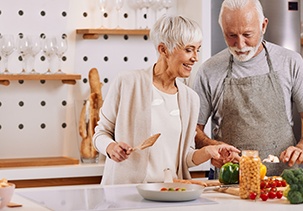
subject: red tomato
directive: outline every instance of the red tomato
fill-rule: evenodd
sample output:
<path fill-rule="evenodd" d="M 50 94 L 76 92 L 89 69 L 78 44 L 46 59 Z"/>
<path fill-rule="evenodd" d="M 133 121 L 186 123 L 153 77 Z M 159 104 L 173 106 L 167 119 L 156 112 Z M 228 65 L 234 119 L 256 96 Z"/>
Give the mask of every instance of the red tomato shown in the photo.
<path fill-rule="evenodd" d="M 281 187 L 282 186 L 282 182 L 280 180 L 276 180 L 276 187 Z"/>
<path fill-rule="evenodd" d="M 276 187 L 272 187 L 271 189 L 270 187 L 270 191 L 275 192 L 277 192 L 277 188 Z"/>
<path fill-rule="evenodd" d="M 266 183 L 263 179 L 260 184 L 260 188 L 263 189 L 265 189 L 267 185 L 267 181 Z"/>
<path fill-rule="evenodd" d="M 276 193 L 276 197 L 279 199 L 281 199 L 283 195 L 283 192 L 281 191 L 277 191 Z"/>
<path fill-rule="evenodd" d="M 257 193 L 253 192 L 250 192 L 249 197 L 251 200 L 255 200 L 256 199 Z"/>
<path fill-rule="evenodd" d="M 162 190 L 160 191 L 168 191 L 168 189 L 164 187 L 160 189 Z"/>
<path fill-rule="evenodd" d="M 272 191 L 271 190 L 268 194 L 269 199 L 272 199 L 276 198 L 276 192 Z"/>
<path fill-rule="evenodd" d="M 284 180 L 282 180 L 281 183 L 282 187 L 286 187 L 287 186 L 287 182 Z"/>
<path fill-rule="evenodd" d="M 262 201 L 267 201 L 268 197 L 269 197 L 268 194 L 263 192 L 263 193 L 260 194 L 260 199 L 261 197 Z"/>
<path fill-rule="evenodd" d="M 271 188 L 275 188 L 276 186 L 276 182 L 275 181 L 271 181 L 269 185 L 270 185 Z"/>

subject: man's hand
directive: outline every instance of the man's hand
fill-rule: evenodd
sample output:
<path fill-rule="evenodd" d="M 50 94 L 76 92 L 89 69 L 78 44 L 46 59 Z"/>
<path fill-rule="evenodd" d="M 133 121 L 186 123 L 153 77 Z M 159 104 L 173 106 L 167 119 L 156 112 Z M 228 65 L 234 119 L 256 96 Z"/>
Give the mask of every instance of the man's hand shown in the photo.
<path fill-rule="evenodd" d="M 293 166 L 295 163 L 299 164 L 303 163 L 303 150 L 297 146 L 291 146 L 289 147 L 281 153 L 280 157 L 280 161 L 284 162 L 285 163 L 289 162 L 288 163 L 289 166 Z"/>

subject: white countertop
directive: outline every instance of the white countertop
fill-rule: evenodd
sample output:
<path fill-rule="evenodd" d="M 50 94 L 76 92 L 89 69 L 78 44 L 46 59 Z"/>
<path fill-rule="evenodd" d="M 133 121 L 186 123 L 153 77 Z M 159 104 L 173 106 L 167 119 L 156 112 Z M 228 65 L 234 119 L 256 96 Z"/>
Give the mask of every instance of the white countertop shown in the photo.
<path fill-rule="evenodd" d="M 295 205 L 291 205 L 285 198 L 279 199 L 269 200 L 265 202 L 261 201 L 260 199 L 255 201 L 249 200 L 244 200 L 232 195 L 213 191 L 206 191 L 201 194 L 200 198 L 213 201 L 213 203 L 198 204 L 193 201 L 192 203 L 178 202 L 170 202 L 169 205 L 165 204 L 161 205 L 160 202 L 149 202 L 142 207 L 124 209 L 120 207 L 118 199 L 115 197 L 110 198 L 99 195 L 102 187 L 101 185 L 85 185 L 81 186 L 65 186 L 55 187 L 33 188 L 16 189 L 15 193 L 12 200 L 14 202 L 23 204 L 23 207 L 18 208 L 14 208 L 14 211 L 19 211 L 52 210 L 46 208 L 41 205 L 36 204 L 18 194 L 24 195 L 28 197 L 33 197 L 42 204 L 52 204 L 53 207 L 58 206 L 65 206 L 70 202 L 73 204 L 78 203 L 82 200 L 87 202 L 91 200 L 92 196 L 96 199 L 101 201 L 99 203 L 103 203 L 110 204 L 117 207 L 111 210 L 126 210 L 147 211 L 151 210 L 164 211 L 176 210 L 177 211 L 188 211 L 189 208 L 192 211 L 211 210 L 211 211 L 234 210 L 232 211 L 241 210 L 265 210 L 284 211 L 288 209 L 294 211 L 302 211 L 303 207 L 303 204 Z M 145 200 L 136 192 L 132 192 L 132 194 L 125 193 L 124 201 L 129 200 L 130 204 L 134 205 L 137 203 L 141 203 Z M 119 191 L 127 188 L 131 188 L 134 190 L 135 185 L 117 185 L 115 186 L 104 186 L 107 187 L 114 188 Z M 59 200 L 54 197 L 55 192 L 58 196 L 64 196 L 64 200 L 60 197 Z M 155 203 L 153 207 L 149 207 L 151 203 Z M 13 209 L 10 208 L 4 208 L 5 211 Z M 81 195 L 81 200 L 77 199 Z M 85 211 L 90 209 L 81 209 Z M 95 192 L 97 190 L 100 192 Z"/>

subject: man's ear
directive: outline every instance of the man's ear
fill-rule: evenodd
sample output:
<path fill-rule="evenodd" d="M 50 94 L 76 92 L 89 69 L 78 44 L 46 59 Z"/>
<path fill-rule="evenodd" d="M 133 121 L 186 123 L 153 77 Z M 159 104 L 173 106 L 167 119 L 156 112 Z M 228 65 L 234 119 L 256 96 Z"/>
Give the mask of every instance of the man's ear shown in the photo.
<path fill-rule="evenodd" d="M 262 24 L 262 30 L 263 36 L 265 33 L 267 28 L 268 22 L 269 20 L 266 18 L 265 18 Z"/>

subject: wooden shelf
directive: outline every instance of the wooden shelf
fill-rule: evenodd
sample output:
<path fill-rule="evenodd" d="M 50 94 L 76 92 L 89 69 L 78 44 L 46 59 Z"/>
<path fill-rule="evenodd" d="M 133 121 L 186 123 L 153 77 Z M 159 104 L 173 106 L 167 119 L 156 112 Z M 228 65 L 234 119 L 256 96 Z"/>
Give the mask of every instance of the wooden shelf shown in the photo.
<path fill-rule="evenodd" d="M 60 80 L 65 84 L 72 84 L 72 85 L 76 84 L 76 80 L 80 80 L 81 79 L 81 75 L 79 74 L 1 74 L 0 77 L 0 84 L 3 85 L 7 86 L 9 85 L 11 80 Z"/>
<path fill-rule="evenodd" d="M 83 39 L 98 39 L 100 35 L 105 35 L 103 34 L 112 35 L 149 35 L 150 30 L 148 29 L 108 29 L 96 28 L 94 29 L 77 29 L 76 32 L 78 34 L 83 34 Z"/>
<path fill-rule="evenodd" d="M 0 159 L 0 169 L 3 168 L 7 168 L 24 167 L 41 166 L 45 166 L 64 165 L 72 165 L 79 164 L 79 160 L 74 158 L 66 157 L 41 157 L 37 158 L 25 158 L 5 159 Z"/>

